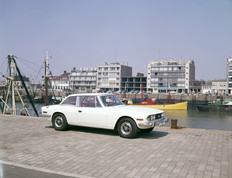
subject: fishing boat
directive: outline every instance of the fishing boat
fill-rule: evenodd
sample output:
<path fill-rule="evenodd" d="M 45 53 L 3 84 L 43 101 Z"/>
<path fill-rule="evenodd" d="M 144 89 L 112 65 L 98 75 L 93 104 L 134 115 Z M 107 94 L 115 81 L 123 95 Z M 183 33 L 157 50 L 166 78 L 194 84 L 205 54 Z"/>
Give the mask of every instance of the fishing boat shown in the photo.
<path fill-rule="evenodd" d="M 198 105 L 197 107 L 199 111 L 209 112 L 210 111 L 225 112 L 232 112 L 232 103 L 231 99 L 225 99 L 224 101 L 220 99 L 217 99 L 217 100 L 213 102 L 209 102 L 208 105 Z"/>
<path fill-rule="evenodd" d="M 126 101 L 126 104 L 130 106 L 136 106 L 147 107 L 156 109 L 165 110 L 187 110 L 188 103 L 186 102 L 188 101 L 182 102 L 177 103 L 177 102 L 173 104 L 166 104 L 168 103 L 161 104 L 157 103 L 155 99 L 154 98 L 150 98 L 143 102 L 140 102 L 140 104 L 133 104 L 133 102 L 131 101 Z"/>
<path fill-rule="evenodd" d="M 145 100 L 147 101 L 143 101 L 144 99 L 143 91 L 143 87 L 141 83 L 141 100 L 140 104 L 134 104 L 130 99 L 129 101 L 125 99 L 126 100 L 123 100 L 124 103 L 130 106 L 130 105 L 133 106 L 138 106 L 151 108 L 163 110 L 187 110 L 188 104 L 188 102 L 187 101 L 181 102 L 176 102 L 173 104 L 171 103 L 171 99 L 170 88 L 169 91 L 169 104 L 165 103 L 164 104 L 160 104 L 156 102 L 156 98 L 152 98 Z"/>
<path fill-rule="evenodd" d="M 187 110 L 187 106 L 188 104 L 186 100 L 185 102 L 181 102 L 173 104 L 165 104 L 167 103 L 163 104 L 146 104 L 132 105 L 135 106 L 147 107 L 151 108 L 163 110 Z"/>

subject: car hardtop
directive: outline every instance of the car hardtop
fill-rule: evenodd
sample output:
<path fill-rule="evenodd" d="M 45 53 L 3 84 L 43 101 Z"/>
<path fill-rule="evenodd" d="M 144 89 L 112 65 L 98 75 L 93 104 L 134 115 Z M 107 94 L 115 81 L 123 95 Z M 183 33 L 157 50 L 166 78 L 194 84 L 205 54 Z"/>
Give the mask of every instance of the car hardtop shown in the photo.
<path fill-rule="evenodd" d="M 66 97 L 65 98 L 60 104 L 61 105 L 66 99 L 70 97 L 85 96 L 111 96 L 115 94 L 101 93 L 80 93 L 78 94 L 73 94 L 69 95 Z"/>
<path fill-rule="evenodd" d="M 67 96 L 67 97 L 76 96 L 106 96 L 113 95 L 115 94 L 103 93 L 80 93 L 78 94 L 72 94 Z"/>

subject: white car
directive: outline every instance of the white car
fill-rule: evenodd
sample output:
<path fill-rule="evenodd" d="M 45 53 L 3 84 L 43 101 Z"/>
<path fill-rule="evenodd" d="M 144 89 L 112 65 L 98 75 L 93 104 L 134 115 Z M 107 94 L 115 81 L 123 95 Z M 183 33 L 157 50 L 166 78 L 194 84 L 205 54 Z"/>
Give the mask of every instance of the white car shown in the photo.
<path fill-rule="evenodd" d="M 121 137 L 130 138 L 135 137 L 138 133 L 138 131 L 143 132 L 151 132 L 156 125 L 163 125 L 169 120 L 165 116 L 163 111 L 155 109 L 143 107 L 128 106 L 121 102 L 116 96 L 112 94 L 94 93 L 88 94 L 77 94 L 69 95 L 66 99 L 58 105 L 45 106 L 41 108 L 42 112 L 42 116 L 49 116 L 53 126 L 57 130 L 61 131 L 67 129 L 68 125 L 84 126 L 97 128 L 112 129 L 116 129 Z"/>

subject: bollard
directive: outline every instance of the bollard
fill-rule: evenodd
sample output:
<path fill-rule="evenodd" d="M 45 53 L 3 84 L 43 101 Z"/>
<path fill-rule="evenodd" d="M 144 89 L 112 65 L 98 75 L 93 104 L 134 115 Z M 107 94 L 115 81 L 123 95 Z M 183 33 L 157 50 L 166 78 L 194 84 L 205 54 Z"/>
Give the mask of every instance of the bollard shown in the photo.
<path fill-rule="evenodd" d="M 171 119 L 171 128 L 173 129 L 177 129 L 178 128 L 177 125 L 177 119 Z"/>

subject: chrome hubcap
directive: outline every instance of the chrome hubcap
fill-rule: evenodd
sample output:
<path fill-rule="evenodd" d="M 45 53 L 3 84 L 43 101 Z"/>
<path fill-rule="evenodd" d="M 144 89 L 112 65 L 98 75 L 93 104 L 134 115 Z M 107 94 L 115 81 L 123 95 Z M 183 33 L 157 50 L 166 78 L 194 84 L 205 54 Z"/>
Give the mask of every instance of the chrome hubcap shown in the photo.
<path fill-rule="evenodd" d="M 55 126 L 58 127 L 62 127 L 63 123 L 63 118 L 60 116 L 59 116 L 55 118 Z"/>
<path fill-rule="evenodd" d="M 124 122 L 123 124 L 122 122 L 121 128 L 121 132 L 125 135 L 129 135 L 132 131 L 132 125 L 128 122 Z"/>

